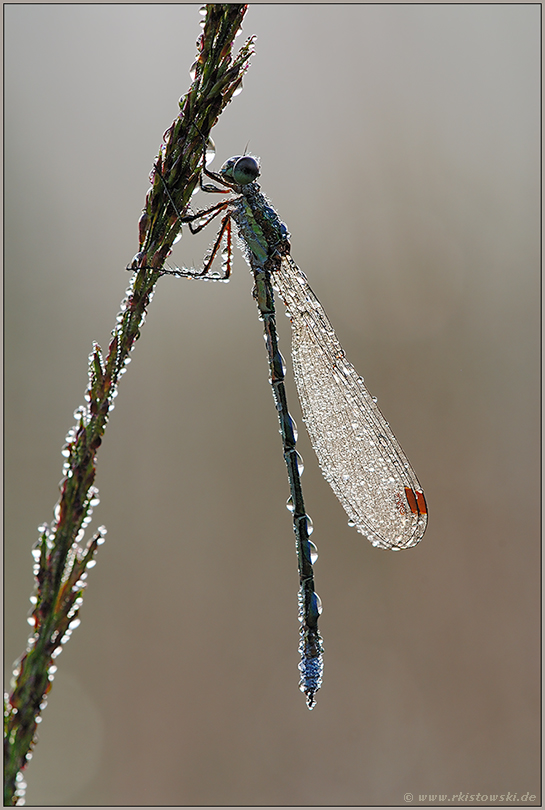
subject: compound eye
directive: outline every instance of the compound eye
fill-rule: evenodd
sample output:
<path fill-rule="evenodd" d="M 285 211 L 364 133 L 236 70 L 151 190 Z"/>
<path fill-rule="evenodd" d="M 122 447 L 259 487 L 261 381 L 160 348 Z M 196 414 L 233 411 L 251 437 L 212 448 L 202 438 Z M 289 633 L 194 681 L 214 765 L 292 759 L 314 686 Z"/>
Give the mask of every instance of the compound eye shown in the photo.
<path fill-rule="evenodd" d="M 238 159 L 232 169 L 232 175 L 234 182 L 238 185 L 246 185 L 254 181 L 260 174 L 259 166 L 257 161 L 255 158 L 248 156 L 243 156 Z"/>

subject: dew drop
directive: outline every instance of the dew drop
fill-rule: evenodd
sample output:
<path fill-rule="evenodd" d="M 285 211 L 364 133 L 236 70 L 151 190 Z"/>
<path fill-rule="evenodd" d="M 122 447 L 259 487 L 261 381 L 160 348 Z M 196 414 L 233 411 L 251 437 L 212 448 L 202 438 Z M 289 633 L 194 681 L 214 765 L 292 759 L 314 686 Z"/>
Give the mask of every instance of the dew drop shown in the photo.
<path fill-rule="evenodd" d="M 295 441 L 297 442 L 298 438 L 298 430 L 297 425 L 294 419 L 290 416 L 292 428 L 294 436 Z"/>
<path fill-rule="evenodd" d="M 286 504 L 286 508 L 293 514 L 295 508 L 294 506 L 292 497 L 290 496 L 287 501 Z"/>
<path fill-rule="evenodd" d="M 317 593 L 313 593 L 313 612 L 315 612 L 318 616 L 322 614 L 323 609 L 321 600 Z"/>
<path fill-rule="evenodd" d="M 205 159 L 206 165 L 209 165 L 213 160 L 216 154 L 216 149 L 215 144 L 211 137 L 209 137 L 207 142 L 205 154 Z"/>
<path fill-rule="evenodd" d="M 310 556 L 311 562 L 314 566 L 318 558 L 318 551 L 316 545 L 311 541 L 309 541 L 310 551 Z"/>

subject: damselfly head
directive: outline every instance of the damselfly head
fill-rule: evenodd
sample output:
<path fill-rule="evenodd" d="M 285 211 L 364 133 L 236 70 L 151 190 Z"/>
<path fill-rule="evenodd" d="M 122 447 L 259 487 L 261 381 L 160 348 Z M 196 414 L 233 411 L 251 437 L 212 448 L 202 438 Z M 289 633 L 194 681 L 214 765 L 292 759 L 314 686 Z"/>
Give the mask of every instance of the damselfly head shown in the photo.
<path fill-rule="evenodd" d="M 259 165 L 257 159 L 248 155 L 243 156 L 235 156 L 226 161 L 221 168 L 219 174 L 229 181 L 241 186 L 247 185 L 255 181 L 260 174 Z"/>

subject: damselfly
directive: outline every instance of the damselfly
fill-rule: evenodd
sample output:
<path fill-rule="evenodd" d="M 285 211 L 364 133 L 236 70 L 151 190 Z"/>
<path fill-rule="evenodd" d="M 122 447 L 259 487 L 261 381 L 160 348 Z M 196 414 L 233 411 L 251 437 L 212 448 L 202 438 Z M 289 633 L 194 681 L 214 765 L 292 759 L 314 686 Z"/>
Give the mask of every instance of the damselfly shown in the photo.
<path fill-rule="evenodd" d="M 203 163 L 200 184 L 203 191 L 235 195 L 205 210 L 179 216 L 181 222 L 188 224 L 192 234 L 200 231 L 216 217 L 222 215 L 220 230 L 200 270 L 166 267 L 163 273 L 206 280 L 228 280 L 232 265 L 232 219 L 236 224 L 239 236 L 254 278 L 254 294 L 264 326 L 272 389 L 278 413 L 291 494 L 287 505 L 293 515 L 300 583 L 299 600 L 301 671 L 300 689 L 306 693 L 308 707 L 312 708 L 322 679 L 323 647 L 318 627 L 321 604 L 314 587 L 313 564 L 317 556 L 316 548 L 310 539 L 312 524 L 305 510 L 300 479 L 302 460 L 296 450 L 296 429 L 288 411 L 284 382 L 285 366 L 278 348 L 273 289 L 277 290 L 286 307 L 291 320 L 293 369 L 304 420 L 322 471 L 349 517 L 349 523 L 379 548 L 397 550 L 414 546 L 422 539 L 427 523 L 427 509 L 423 491 L 411 466 L 373 398 L 366 389 L 363 380 L 348 361 L 322 306 L 308 284 L 307 278 L 290 257 L 289 233 L 256 182 L 260 172 L 258 160 L 249 155 L 231 157 L 218 172 L 210 172 Z M 220 273 L 212 271 L 212 264 L 222 245 L 222 267 Z M 203 184 L 203 173 L 219 185 Z"/>

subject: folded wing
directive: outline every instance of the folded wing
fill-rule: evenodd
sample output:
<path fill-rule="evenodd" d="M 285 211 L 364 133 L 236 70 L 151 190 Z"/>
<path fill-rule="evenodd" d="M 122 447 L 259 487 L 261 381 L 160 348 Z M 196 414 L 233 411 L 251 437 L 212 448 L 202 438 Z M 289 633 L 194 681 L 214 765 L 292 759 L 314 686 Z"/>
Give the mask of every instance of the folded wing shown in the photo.
<path fill-rule="evenodd" d="M 306 276 L 286 254 L 272 280 L 288 310 L 292 325 L 292 353 L 294 373 L 305 423 L 322 471 L 349 517 L 349 521 L 377 547 L 398 550 L 416 545 L 422 539 L 427 523 L 427 509 L 421 486 L 404 453 L 375 402 L 366 389 L 363 380 L 348 361 L 322 306 L 308 284 Z"/>

